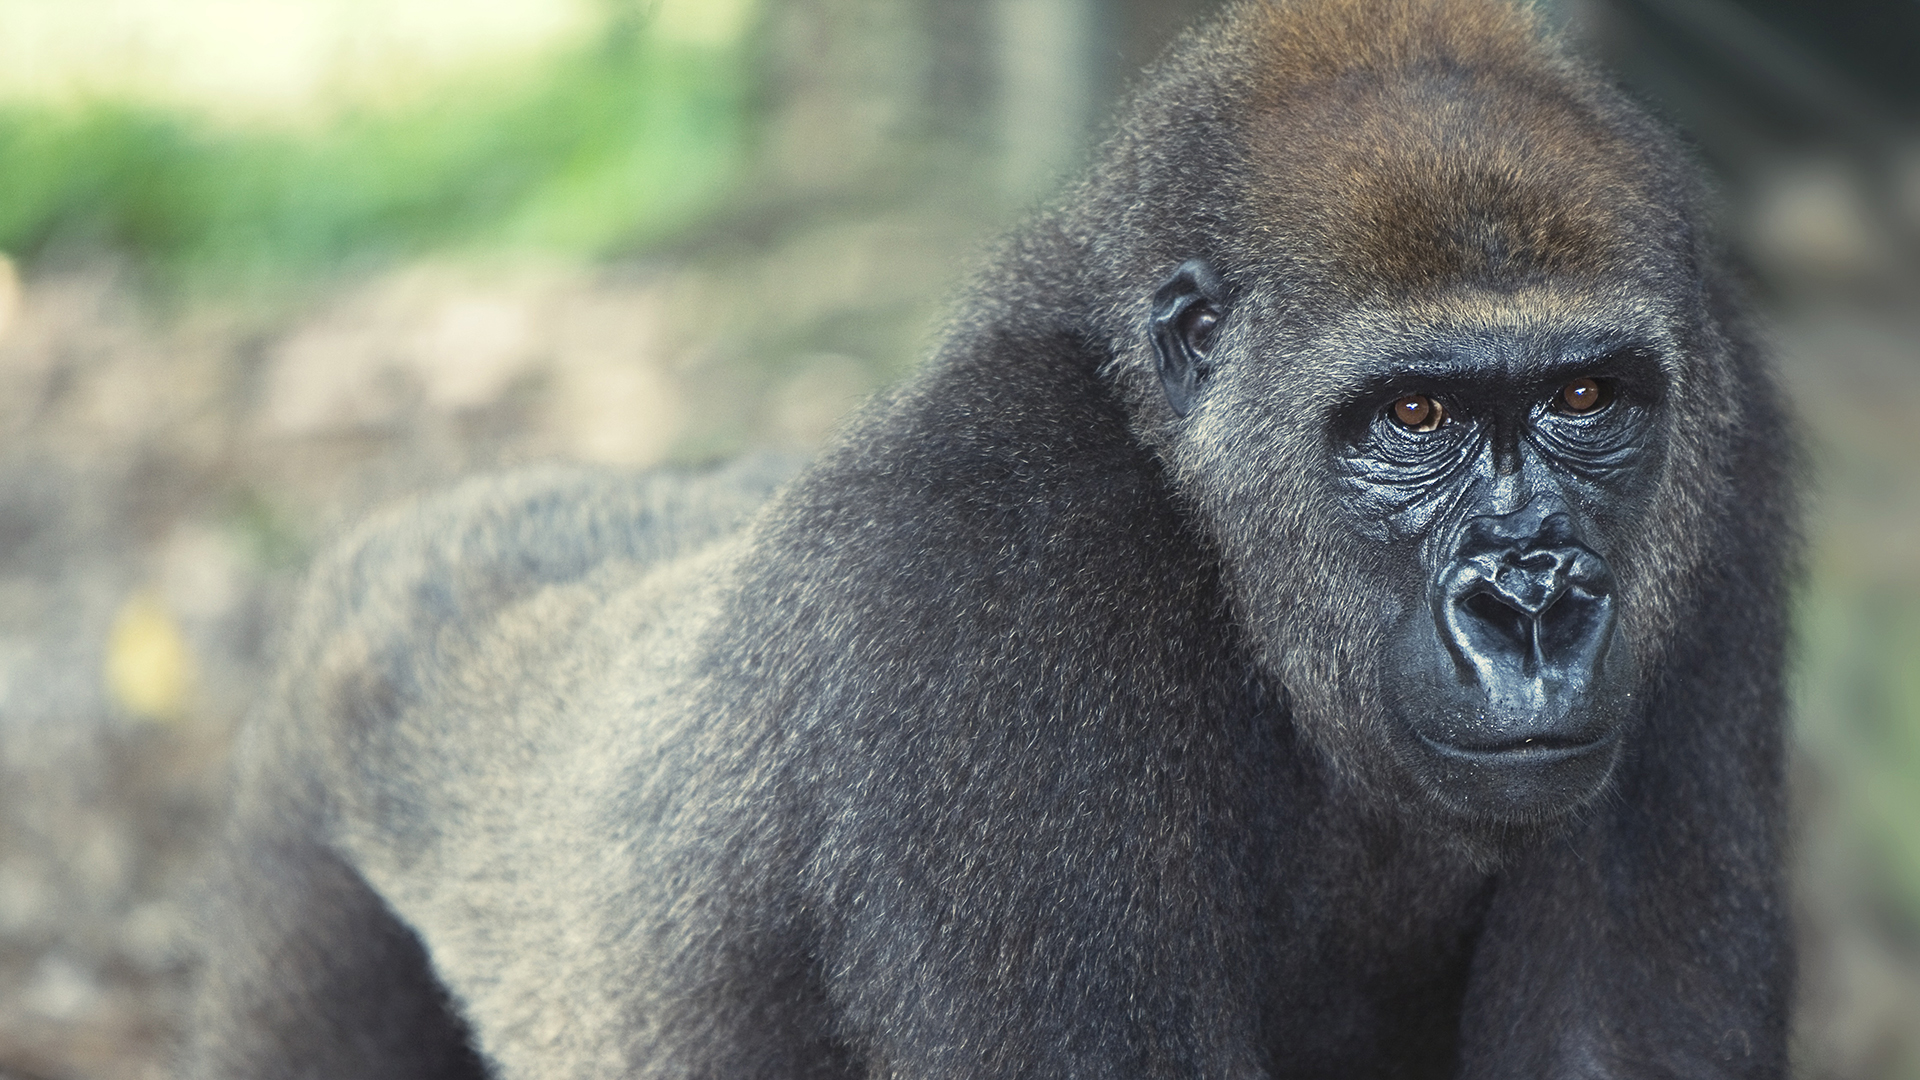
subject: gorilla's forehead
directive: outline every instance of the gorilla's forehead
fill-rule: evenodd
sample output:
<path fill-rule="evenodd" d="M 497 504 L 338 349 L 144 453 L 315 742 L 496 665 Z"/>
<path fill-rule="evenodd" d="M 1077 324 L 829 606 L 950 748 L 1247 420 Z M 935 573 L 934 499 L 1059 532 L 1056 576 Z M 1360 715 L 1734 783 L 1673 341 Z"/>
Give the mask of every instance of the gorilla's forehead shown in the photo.
<path fill-rule="evenodd" d="M 1249 115 L 1246 134 L 1251 160 L 1250 209 L 1292 265 L 1313 271 L 1334 289 L 1431 289 L 1462 282 L 1514 286 L 1552 276 L 1599 276 L 1654 255 L 1678 238 L 1653 188 L 1657 171 L 1583 75 L 1541 42 L 1521 17 L 1504 13 L 1510 24 L 1490 29 L 1466 24 L 1489 17 L 1488 6 L 1475 6 L 1460 25 L 1446 23 L 1451 5 L 1385 5 L 1379 21 L 1364 27 L 1343 25 L 1355 6 L 1336 2 L 1298 5 L 1268 28 L 1268 47 L 1256 57 L 1252 81 L 1266 89 Z M 1313 61 L 1317 26 L 1324 35 L 1372 44 L 1324 65 Z"/>

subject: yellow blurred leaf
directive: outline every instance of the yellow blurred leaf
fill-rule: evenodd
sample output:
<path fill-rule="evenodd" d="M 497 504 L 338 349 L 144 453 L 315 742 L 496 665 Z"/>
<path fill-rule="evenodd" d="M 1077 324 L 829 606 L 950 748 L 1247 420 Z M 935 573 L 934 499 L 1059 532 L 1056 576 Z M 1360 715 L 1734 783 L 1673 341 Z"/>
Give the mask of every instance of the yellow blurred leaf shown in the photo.
<path fill-rule="evenodd" d="M 178 627 L 158 596 L 149 589 L 131 595 L 117 614 L 108 639 L 105 666 L 106 683 L 113 700 L 130 715 L 150 721 L 175 721 L 184 714 L 194 675 L 192 654 Z"/>

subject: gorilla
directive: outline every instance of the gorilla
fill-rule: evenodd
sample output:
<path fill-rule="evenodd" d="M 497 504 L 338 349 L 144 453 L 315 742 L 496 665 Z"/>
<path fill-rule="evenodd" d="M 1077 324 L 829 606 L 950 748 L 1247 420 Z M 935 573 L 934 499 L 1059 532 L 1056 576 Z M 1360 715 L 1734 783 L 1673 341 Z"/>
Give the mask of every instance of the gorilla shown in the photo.
<path fill-rule="evenodd" d="M 1793 963 L 1782 871 L 1784 601 L 1794 564 L 1791 428 L 1711 235 L 1704 187 L 1672 137 L 1553 41 L 1530 11 L 1493 0 L 1273 0 L 1241 3 L 1165 56 L 1082 180 L 1006 242 L 919 376 L 869 406 L 816 462 L 634 477 L 561 469 L 483 480 L 367 524 L 316 566 L 269 703 L 245 731 L 189 1071 L 203 1078 L 1782 1077 Z"/>

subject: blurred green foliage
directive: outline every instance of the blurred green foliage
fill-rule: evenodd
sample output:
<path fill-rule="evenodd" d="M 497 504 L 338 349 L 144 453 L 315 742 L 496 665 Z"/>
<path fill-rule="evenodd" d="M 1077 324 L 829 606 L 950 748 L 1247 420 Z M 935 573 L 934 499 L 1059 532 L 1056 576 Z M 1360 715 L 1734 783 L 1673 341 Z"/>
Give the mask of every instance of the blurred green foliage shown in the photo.
<path fill-rule="evenodd" d="M 1920 596 L 1894 583 L 1868 583 L 1832 570 L 1816 574 L 1800 610 L 1799 732 L 1803 742 L 1842 783 L 1834 796 L 1857 827 L 1866 863 L 1875 869 L 1875 886 L 1885 891 L 1906 914 L 1920 913 L 1920 787 L 1920 655 Z"/>
<path fill-rule="evenodd" d="M 0 249 L 30 261 L 114 252 L 165 286 L 254 287 L 344 265 L 359 266 L 432 250 L 506 247 L 584 256 L 643 245 L 686 227 L 720 204 L 740 168 L 748 136 L 748 81 L 743 48 L 656 40 L 643 22 L 615 17 L 593 42 L 503 69 L 473 71 L 423 92 L 402 106 L 347 111 L 307 130 L 244 129 L 138 102 L 96 101 L 70 105 L 16 104 L 0 107 Z"/>

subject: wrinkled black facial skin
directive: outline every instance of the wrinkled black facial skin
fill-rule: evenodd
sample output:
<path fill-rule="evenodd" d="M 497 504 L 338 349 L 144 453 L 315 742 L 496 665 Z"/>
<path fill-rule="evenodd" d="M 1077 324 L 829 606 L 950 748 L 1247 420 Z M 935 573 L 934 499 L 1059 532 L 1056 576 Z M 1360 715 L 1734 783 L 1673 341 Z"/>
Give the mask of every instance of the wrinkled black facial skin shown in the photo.
<path fill-rule="evenodd" d="M 1381 356 L 1377 367 L 1327 422 L 1328 454 L 1360 542 L 1383 545 L 1403 569 L 1404 613 L 1393 628 L 1379 692 L 1391 720 L 1395 755 L 1422 788 L 1455 812 L 1479 819 L 1518 822 L 1554 819 L 1596 796 L 1608 779 L 1633 716 L 1642 676 L 1620 633 L 1620 583 L 1609 557 L 1643 506 L 1644 481 L 1658 456 L 1656 416 L 1663 398 L 1661 370 L 1644 342 L 1491 334 L 1474 340 L 1440 340 L 1418 355 Z M 1176 269 L 1155 294 L 1151 333 L 1169 406 L 1183 419 L 1198 407 L 1215 363 L 1210 348 L 1228 309 L 1221 283 L 1206 263 L 1193 259 Z M 1582 408 L 1568 403 L 1564 390 L 1577 380 L 1594 380 L 1599 403 Z M 1393 407 L 1407 399 L 1422 402 L 1424 423 L 1408 424 Z"/>

